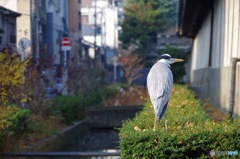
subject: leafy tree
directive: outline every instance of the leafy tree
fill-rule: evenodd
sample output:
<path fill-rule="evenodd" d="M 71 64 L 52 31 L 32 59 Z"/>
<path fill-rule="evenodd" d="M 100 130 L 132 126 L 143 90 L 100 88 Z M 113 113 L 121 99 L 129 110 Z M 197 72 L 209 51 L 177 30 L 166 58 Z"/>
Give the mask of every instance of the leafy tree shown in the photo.
<path fill-rule="evenodd" d="M 142 70 L 144 64 L 143 63 L 143 59 L 138 55 L 140 54 L 129 54 L 128 56 L 124 56 L 119 58 L 119 61 L 122 66 L 123 71 L 124 75 L 124 76 L 126 79 L 129 86 L 131 86 L 133 81 L 137 79 L 143 75 L 139 72 Z"/>
<path fill-rule="evenodd" d="M 135 52 L 139 52 L 146 57 L 149 53 L 155 49 L 157 40 L 157 33 L 161 31 L 174 24 L 175 20 L 175 12 L 176 8 L 175 5 L 175 1 L 171 0 L 172 1 L 164 0 L 128 0 L 125 7 L 125 18 L 122 24 L 122 33 L 120 36 L 120 40 L 122 41 L 125 48 L 130 48 Z"/>
<path fill-rule="evenodd" d="M 0 151 L 2 152 L 6 150 L 12 149 L 15 144 L 15 141 L 28 131 L 30 120 L 30 111 L 26 109 L 23 109 L 17 106 L 21 101 L 26 101 L 26 96 L 23 96 L 23 86 L 25 83 L 25 79 L 23 74 L 27 67 L 29 60 L 22 62 L 19 56 L 15 54 L 9 54 L 7 50 L 3 53 L 0 52 L 0 67 L 1 71 L 0 76 L 0 119 L 1 123 L 0 132 Z"/>
<path fill-rule="evenodd" d="M 23 62 L 21 60 L 16 54 L 10 55 L 6 52 L 7 53 L 0 53 L 0 67 L 1 71 L 0 76 L 0 105 L 12 104 L 17 102 L 22 101 L 26 98 L 21 94 L 22 87 L 24 84 L 25 78 L 24 80 L 23 72 L 26 70 L 29 60 L 27 60 Z"/>
<path fill-rule="evenodd" d="M 161 14 L 161 18 L 163 22 L 163 24 L 164 25 L 160 26 L 161 27 L 161 31 L 163 31 L 172 26 L 176 24 L 177 10 L 177 1 L 175 0 L 158 0 L 160 8 L 161 9 L 163 13 Z"/>

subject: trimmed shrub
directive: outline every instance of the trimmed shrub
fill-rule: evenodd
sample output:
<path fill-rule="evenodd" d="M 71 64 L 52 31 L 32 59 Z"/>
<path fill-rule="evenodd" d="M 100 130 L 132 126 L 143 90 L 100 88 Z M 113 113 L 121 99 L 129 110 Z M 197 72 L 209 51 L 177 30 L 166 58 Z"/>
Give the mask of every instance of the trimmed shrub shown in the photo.
<path fill-rule="evenodd" d="M 129 120 L 125 122 L 120 130 L 120 142 L 121 158 L 127 159 L 134 158 L 134 159 L 141 158 L 141 159 L 158 158 L 210 158 L 210 150 L 221 151 L 233 151 L 240 150 L 240 120 L 238 117 L 232 124 L 226 117 L 226 120 L 220 122 L 216 122 L 207 115 L 200 104 L 200 101 L 194 98 L 195 94 L 186 88 L 186 87 L 178 85 L 174 85 L 168 107 L 165 115 L 161 121 L 157 125 L 156 132 L 153 131 L 154 115 L 150 100 L 146 104 L 144 110 L 137 114 L 133 120 Z M 168 130 L 165 130 L 164 119 L 167 119 Z M 220 157 L 230 157 L 224 155 Z M 239 158 L 239 156 L 232 156 L 233 157 Z"/>

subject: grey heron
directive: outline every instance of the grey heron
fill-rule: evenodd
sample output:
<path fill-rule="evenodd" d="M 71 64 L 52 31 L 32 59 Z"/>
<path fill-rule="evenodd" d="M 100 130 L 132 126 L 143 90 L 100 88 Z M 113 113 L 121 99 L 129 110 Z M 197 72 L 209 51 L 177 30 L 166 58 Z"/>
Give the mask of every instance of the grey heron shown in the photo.
<path fill-rule="evenodd" d="M 147 76 L 147 87 L 149 96 L 154 109 L 155 117 L 153 130 L 155 131 L 156 127 L 156 122 L 160 120 L 163 116 L 166 110 L 168 104 L 169 98 L 173 83 L 173 76 L 170 65 L 171 64 L 175 62 L 181 62 L 185 60 L 174 58 L 173 58 L 168 54 L 162 54 L 160 58 L 152 67 L 149 72 Z M 166 122 L 165 120 L 165 126 L 167 130 Z"/>

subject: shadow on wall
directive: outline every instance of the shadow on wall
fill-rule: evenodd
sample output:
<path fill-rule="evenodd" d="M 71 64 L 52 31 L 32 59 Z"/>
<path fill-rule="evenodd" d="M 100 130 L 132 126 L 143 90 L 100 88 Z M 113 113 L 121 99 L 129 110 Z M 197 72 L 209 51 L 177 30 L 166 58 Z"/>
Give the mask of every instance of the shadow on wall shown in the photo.
<path fill-rule="evenodd" d="M 227 115 L 229 113 L 230 103 L 230 99 L 231 79 L 231 67 L 225 67 L 221 68 L 208 68 L 200 69 L 193 71 L 192 72 L 193 81 L 190 87 L 193 90 L 197 93 L 198 97 L 205 99 L 225 114 Z M 238 113 L 239 99 L 238 101 L 239 91 L 240 89 L 237 87 L 239 87 L 238 80 L 237 80 L 235 89 L 236 87 L 235 100 L 236 100 L 235 104 L 235 108 L 234 111 L 236 115 Z M 239 79 L 239 75 L 237 72 L 237 78 L 235 79 Z M 238 73 L 239 68 L 239 66 L 237 71 Z"/>

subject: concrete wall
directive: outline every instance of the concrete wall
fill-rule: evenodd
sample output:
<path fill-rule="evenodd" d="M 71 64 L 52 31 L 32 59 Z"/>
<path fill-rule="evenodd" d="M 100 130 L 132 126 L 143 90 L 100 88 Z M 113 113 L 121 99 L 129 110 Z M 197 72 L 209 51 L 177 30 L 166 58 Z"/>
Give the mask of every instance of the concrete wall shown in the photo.
<path fill-rule="evenodd" d="M 80 122 L 76 122 L 75 124 L 68 127 L 67 127 L 57 134 L 39 141 L 32 145 L 31 145 L 21 151 L 32 152 L 49 152 L 64 151 L 69 144 L 71 144 L 72 141 L 74 141 L 74 139 L 80 135 L 84 137 L 88 131 L 89 127 L 89 124 L 85 121 L 78 121 Z"/>
<path fill-rule="evenodd" d="M 214 2 L 214 6 L 213 8 L 206 18 L 196 37 L 194 38 L 191 71 L 191 82 L 192 86 L 199 94 L 199 96 L 203 97 L 209 100 L 209 102 L 213 104 L 225 113 L 229 112 L 230 95 L 231 81 L 231 62 L 233 57 L 240 57 L 240 34 L 239 30 L 240 26 L 240 11 L 239 13 L 240 6 L 240 2 L 237 0 L 233 0 L 229 1 L 225 0 L 219 0 Z M 235 108 L 234 110 L 235 114 L 240 114 L 240 68 L 239 64 L 236 72 L 236 76 Z"/>
<path fill-rule="evenodd" d="M 210 102 L 226 114 L 229 112 L 230 99 L 230 95 L 231 83 L 229 82 L 231 79 L 231 67 L 223 67 L 221 68 L 210 68 L 200 69 L 196 71 L 193 72 L 194 74 L 195 79 L 192 88 L 197 92 L 199 96 L 203 98 L 207 98 Z M 235 107 L 234 111 L 236 114 L 240 114 L 240 102 L 239 98 L 240 92 L 240 81 L 236 80 Z M 235 79 L 240 79 L 240 66 L 238 66 L 237 69 L 237 75 Z"/>
<path fill-rule="evenodd" d="M 99 107 L 95 107 L 89 111 L 88 117 L 89 116 L 91 120 L 91 127 L 94 128 L 112 128 L 121 127 L 124 120 L 131 119 L 135 117 L 136 113 L 142 110 L 143 106 L 107 106 L 105 107 L 101 106 Z"/>

